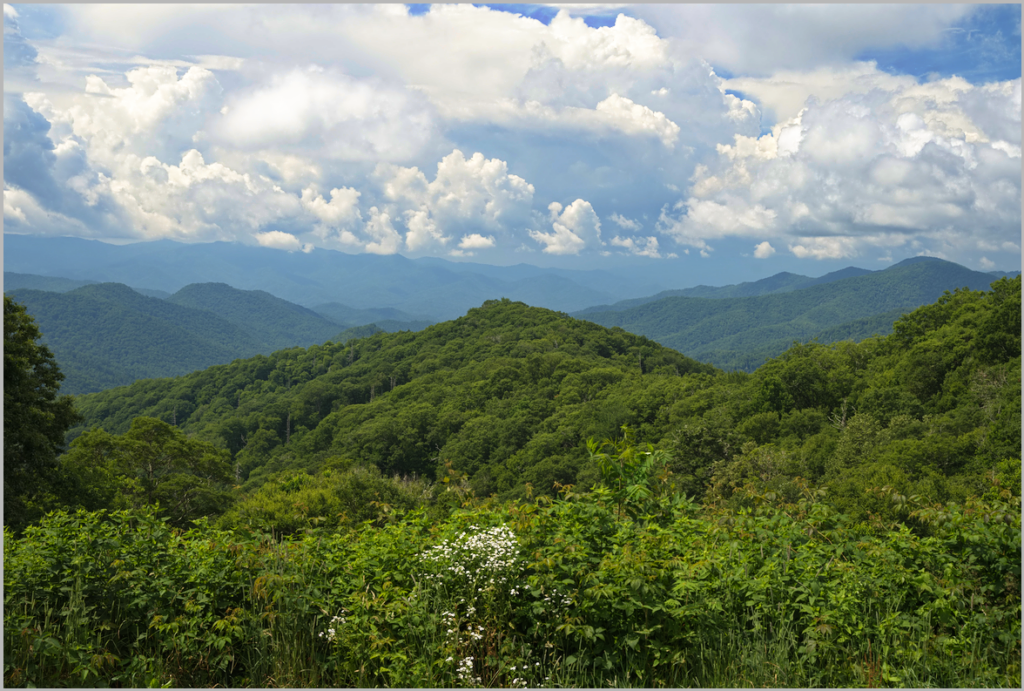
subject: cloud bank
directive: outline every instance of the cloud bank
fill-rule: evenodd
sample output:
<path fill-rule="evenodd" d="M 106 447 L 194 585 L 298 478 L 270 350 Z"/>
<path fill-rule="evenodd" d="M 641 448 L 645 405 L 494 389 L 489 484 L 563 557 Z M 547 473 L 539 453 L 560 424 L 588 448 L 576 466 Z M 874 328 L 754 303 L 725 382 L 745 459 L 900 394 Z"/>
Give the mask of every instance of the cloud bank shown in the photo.
<path fill-rule="evenodd" d="M 435 5 L 417 16 L 401 5 L 246 6 L 70 5 L 42 9 L 5 5 L 4 215 L 7 232 L 66 234 L 109 239 L 235 240 L 291 252 L 328 248 L 351 252 L 468 257 L 507 263 L 527 258 L 666 261 L 682 253 L 688 262 L 750 256 L 763 262 L 834 261 L 933 254 L 983 267 L 1020 263 L 1021 80 L 923 76 L 887 69 L 861 56 L 872 50 L 902 51 L 911 58 L 940 49 L 955 31 L 984 12 L 971 6 L 567 6 L 546 23 L 508 11 L 463 5 Z"/>

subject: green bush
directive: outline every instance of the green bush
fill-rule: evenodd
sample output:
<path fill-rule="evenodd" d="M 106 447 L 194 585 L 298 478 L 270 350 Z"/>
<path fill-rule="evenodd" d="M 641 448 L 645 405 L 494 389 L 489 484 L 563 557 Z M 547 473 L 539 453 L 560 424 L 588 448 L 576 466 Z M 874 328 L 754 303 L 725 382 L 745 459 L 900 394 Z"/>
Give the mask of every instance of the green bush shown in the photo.
<path fill-rule="evenodd" d="M 859 686 L 1020 687 L 1020 499 L 995 485 L 987 498 L 930 507 L 889 490 L 888 501 L 901 505 L 907 522 L 925 526 L 927 534 L 880 520 L 856 521 L 829 505 L 822 491 L 803 483 L 794 503 L 744 486 L 748 509 L 703 508 L 657 486 L 659 479 L 631 447 L 606 447 L 601 461 L 611 485 L 531 503 L 471 501 L 463 488 L 453 488 L 449 514 L 420 509 L 345 531 L 311 527 L 277 539 L 259 529 L 217 530 L 204 521 L 185 533 L 148 509 L 107 513 L 53 513 L 19 539 L 4 534 L 4 680 L 7 685 L 366 686 Z"/>

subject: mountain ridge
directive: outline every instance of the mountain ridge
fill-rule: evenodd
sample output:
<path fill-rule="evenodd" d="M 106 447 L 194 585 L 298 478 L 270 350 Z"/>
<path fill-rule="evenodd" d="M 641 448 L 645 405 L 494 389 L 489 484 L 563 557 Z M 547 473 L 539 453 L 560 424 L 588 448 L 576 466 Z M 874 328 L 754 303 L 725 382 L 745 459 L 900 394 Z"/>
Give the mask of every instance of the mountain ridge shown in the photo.
<path fill-rule="evenodd" d="M 699 297 L 669 296 L 622 309 L 602 312 L 587 310 L 573 315 L 607 326 L 617 326 L 643 335 L 686 354 L 728 369 L 737 367 L 737 357 L 743 357 L 745 370 L 750 368 L 749 352 L 764 356 L 779 354 L 794 341 L 803 341 L 847 323 L 913 309 L 938 299 L 944 291 L 964 287 L 974 290 L 988 289 L 994 277 L 936 258 L 916 258 L 880 271 L 851 276 L 795 290 L 748 297 L 703 298 Z"/>

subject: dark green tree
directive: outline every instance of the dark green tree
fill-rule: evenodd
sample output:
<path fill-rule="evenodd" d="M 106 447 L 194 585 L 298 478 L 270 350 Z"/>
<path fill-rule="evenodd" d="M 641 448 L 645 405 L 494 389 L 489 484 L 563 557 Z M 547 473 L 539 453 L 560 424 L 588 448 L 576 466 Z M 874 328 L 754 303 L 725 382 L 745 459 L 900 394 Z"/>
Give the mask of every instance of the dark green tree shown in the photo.
<path fill-rule="evenodd" d="M 139 417 L 132 421 L 131 429 L 123 435 L 112 435 L 99 428 L 88 431 L 73 441 L 62 461 L 63 470 L 76 489 L 77 504 L 89 510 L 137 508 L 158 502 L 172 524 L 183 526 L 199 517 L 219 515 L 230 505 L 229 483 L 232 479 L 230 453 L 209 443 L 190 438 L 179 429 L 155 418 Z"/>
<path fill-rule="evenodd" d="M 34 320 L 22 305 L 4 296 L 4 407 L 3 452 L 4 476 L 4 524 L 18 531 L 31 520 L 30 507 L 33 496 L 48 491 L 56 475 L 57 457 L 62 449 L 66 431 L 81 419 L 75 409 L 72 397 L 58 395 L 60 383 L 64 378 L 50 350 L 38 341 L 41 334 Z"/>

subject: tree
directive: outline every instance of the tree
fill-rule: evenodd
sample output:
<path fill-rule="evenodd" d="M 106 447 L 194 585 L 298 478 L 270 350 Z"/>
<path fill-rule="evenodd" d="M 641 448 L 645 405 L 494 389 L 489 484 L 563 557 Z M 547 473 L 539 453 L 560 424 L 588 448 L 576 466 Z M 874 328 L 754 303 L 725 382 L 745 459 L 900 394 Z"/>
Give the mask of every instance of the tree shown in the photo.
<path fill-rule="evenodd" d="M 133 420 L 130 430 L 122 435 L 112 435 L 99 428 L 88 431 L 73 441 L 62 462 L 65 471 L 75 485 L 79 504 L 90 510 L 135 508 L 158 502 L 172 524 L 182 526 L 200 517 L 218 515 L 226 509 L 231 500 L 228 484 L 232 478 L 230 453 L 209 443 L 189 438 L 179 429 L 155 418 L 139 417 Z"/>
<path fill-rule="evenodd" d="M 18 531 L 29 522 L 28 509 L 32 496 L 47 490 L 56 475 L 57 457 L 62 449 L 66 431 L 81 419 L 75 409 L 72 396 L 58 396 L 60 383 L 64 378 L 50 350 L 38 342 L 41 334 L 34 320 L 22 305 L 4 296 L 4 407 L 3 452 L 4 476 L 4 524 Z"/>

